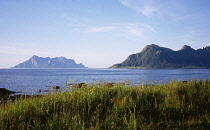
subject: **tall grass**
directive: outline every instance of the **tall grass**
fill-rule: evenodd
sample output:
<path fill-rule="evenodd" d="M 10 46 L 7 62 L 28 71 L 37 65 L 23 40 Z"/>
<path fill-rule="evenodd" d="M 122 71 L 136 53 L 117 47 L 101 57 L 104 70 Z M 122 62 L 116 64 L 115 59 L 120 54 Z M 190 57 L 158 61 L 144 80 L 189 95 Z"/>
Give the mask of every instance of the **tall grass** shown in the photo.
<path fill-rule="evenodd" d="M 145 85 L 128 87 L 124 84 L 99 84 L 101 85 L 94 84 L 87 86 L 82 86 L 80 89 L 74 88 L 70 91 L 48 95 L 44 95 L 40 97 L 31 97 L 28 99 L 21 97 L 14 102 L 9 103 L 0 106 L 0 129 L 4 130 L 11 129 L 88 129 L 163 129 L 210 129 L 210 80 L 200 81 L 193 80 L 192 82 L 185 83 L 174 81 L 168 84 L 154 85 Z"/>

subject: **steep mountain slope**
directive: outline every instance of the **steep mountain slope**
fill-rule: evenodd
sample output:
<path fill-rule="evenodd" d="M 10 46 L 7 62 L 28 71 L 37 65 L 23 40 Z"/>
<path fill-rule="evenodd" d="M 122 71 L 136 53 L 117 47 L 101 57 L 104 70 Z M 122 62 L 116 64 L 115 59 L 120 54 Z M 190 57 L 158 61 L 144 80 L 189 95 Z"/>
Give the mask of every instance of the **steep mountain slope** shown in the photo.
<path fill-rule="evenodd" d="M 13 67 L 14 68 L 85 68 L 85 66 L 81 63 L 77 65 L 75 61 L 71 59 L 67 59 L 64 57 L 59 57 L 51 58 L 47 57 L 45 58 L 36 56 L 35 54 L 33 57 L 32 57 L 28 60 Z"/>
<path fill-rule="evenodd" d="M 122 63 L 113 65 L 111 68 L 133 67 L 152 68 L 210 68 L 210 47 L 206 47 L 206 48 L 195 50 L 191 48 L 192 47 L 186 45 L 182 47 L 182 49 L 178 51 L 174 51 L 168 48 L 160 47 L 158 45 L 152 44 L 153 45 L 148 45 L 139 53 L 133 54 L 131 55 L 124 61 Z"/>

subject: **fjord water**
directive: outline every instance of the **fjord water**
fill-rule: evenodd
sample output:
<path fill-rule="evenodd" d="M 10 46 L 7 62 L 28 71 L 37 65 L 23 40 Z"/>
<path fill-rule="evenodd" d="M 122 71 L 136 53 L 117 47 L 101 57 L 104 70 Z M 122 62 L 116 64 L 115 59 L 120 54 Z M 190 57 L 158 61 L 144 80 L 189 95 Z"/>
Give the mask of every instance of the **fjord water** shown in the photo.
<path fill-rule="evenodd" d="M 130 83 L 135 85 L 153 83 L 157 84 L 160 83 L 165 83 L 169 82 L 173 80 L 184 81 L 194 79 L 200 80 L 201 79 L 206 79 L 210 78 L 210 69 L 93 69 L 87 68 L 85 69 L 0 69 L 0 88 L 5 88 L 17 92 L 21 91 L 28 94 L 32 93 L 38 93 L 39 90 L 46 90 L 51 89 L 54 85 L 65 87 L 66 83 L 70 84 L 71 83 L 79 83 L 83 82 L 88 83 L 114 82 L 119 83 L 119 82 Z"/>

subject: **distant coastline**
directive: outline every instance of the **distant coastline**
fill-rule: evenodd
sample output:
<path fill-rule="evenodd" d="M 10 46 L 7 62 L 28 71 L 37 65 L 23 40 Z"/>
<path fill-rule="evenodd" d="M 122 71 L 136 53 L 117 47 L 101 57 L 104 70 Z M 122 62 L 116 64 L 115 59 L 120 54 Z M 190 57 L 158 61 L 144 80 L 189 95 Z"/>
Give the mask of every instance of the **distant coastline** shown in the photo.
<path fill-rule="evenodd" d="M 115 67 L 111 66 L 113 67 L 109 67 L 109 69 L 210 69 L 210 66 L 209 68 L 205 67 L 196 67 L 198 66 L 193 67 L 193 65 L 191 68 L 191 66 L 180 68 L 159 68 L 145 67 Z"/>
<path fill-rule="evenodd" d="M 172 50 L 172 49 L 161 47 L 157 45 L 153 44 L 149 45 L 148 45 L 142 49 L 142 51 L 138 53 L 130 55 L 126 60 L 121 63 L 115 64 L 108 68 L 142 68 L 151 69 L 155 68 L 160 69 L 170 69 L 174 68 L 181 69 L 209 69 L 210 67 L 210 58 L 209 60 L 210 54 L 210 46 L 205 47 L 202 49 L 195 50 L 189 46 L 185 45 L 179 50 L 177 51 Z"/>
<path fill-rule="evenodd" d="M 83 63 L 78 64 L 72 59 L 68 59 L 64 57 L 57 57 L 53 58 L 47 57 L 40 57 L 35 55 L 33 56 L 28 60 L 13 67 L 11 68 L 54 68 L 52 69 L 59 68 L 88 68 L 86 67 L 82 64 Z"/>

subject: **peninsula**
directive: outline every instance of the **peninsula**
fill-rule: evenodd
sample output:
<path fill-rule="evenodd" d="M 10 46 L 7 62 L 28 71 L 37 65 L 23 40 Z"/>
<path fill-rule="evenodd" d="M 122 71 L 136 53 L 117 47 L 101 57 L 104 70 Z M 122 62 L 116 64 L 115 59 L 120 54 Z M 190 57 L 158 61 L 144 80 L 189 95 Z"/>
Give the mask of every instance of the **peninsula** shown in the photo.
<path fill-rule="evenodd" d="M 157 45 L 153 44 L 145 46 L 142 51 L 138 53 L 130 55 L 126 60 L 121 63 L 115 64 L 109 68 L 210 68 L 210 46 L 200 49 L 196 50 L 190 47 L 191 46 L 184 45 L 180 50 L 176 51 L 172 50 L 172 49 L 161 47 Z"/>

